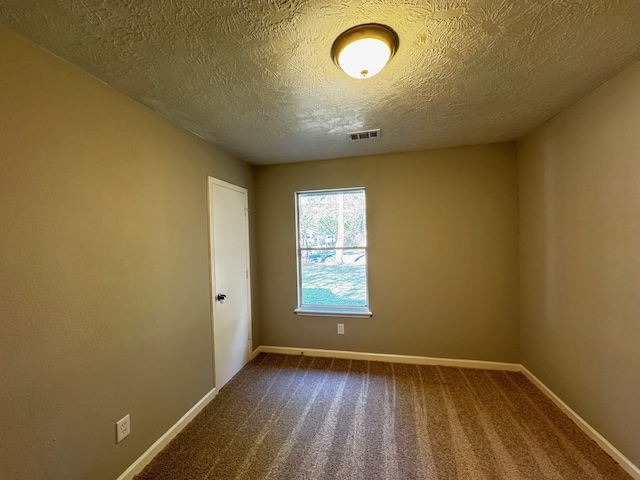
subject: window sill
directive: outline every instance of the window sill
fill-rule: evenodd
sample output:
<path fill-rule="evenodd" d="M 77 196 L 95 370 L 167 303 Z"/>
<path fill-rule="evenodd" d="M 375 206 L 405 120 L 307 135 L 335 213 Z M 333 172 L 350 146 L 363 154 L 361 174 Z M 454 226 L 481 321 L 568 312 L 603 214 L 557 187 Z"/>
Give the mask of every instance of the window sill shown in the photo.
<path fill-rule="evenodd" d="M 372 316 L 372 312 L 367 309 L 343 309 L 335 308 L 337 309 L 319 308 L 299 308 L 294 310 L 295 315 L 308 316 L 335 317 L 369 318 Z"/>

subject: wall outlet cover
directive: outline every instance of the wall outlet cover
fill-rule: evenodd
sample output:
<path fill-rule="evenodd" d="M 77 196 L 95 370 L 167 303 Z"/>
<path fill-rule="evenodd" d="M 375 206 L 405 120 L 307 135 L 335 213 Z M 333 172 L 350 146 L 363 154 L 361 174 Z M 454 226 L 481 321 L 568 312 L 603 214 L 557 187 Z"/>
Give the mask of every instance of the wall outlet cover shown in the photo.
<path fill-rule="evenodd" d="M 131 433 L 130 428 L 130 415 L 128 414 L 116 423 L 116 443 L 119 443 Z"/>

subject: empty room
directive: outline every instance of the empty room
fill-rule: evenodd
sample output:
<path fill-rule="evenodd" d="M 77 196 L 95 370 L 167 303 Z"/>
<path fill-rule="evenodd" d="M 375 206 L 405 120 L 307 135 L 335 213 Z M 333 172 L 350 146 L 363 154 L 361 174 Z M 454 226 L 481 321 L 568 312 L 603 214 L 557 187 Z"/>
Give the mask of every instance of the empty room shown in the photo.
<path fill-rule="evenodd" d="M 636 0 L 142 0 L 138 1 L 0 0 L 0 480 L 432 479 L 640 479 L 640 3 Z"/>

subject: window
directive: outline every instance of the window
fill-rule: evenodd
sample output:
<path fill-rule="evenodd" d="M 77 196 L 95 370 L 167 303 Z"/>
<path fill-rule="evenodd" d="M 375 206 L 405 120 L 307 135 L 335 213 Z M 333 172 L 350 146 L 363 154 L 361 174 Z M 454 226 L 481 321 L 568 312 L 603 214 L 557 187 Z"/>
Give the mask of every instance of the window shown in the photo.
<path fill-rule="evenodd" d="M 368 297 L 367 273 L 366 202 L 364 188 L 296 192 L 297 240 L 298 282 L 298 307 L 294 312 L 304 315 L 346 316 L 370 316 Z"/>

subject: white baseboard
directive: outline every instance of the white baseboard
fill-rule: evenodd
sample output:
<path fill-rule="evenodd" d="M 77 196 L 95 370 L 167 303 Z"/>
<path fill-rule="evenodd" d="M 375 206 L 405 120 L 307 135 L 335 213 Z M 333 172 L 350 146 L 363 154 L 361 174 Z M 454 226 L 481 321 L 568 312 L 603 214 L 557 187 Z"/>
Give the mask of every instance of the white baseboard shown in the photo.
<path fill-rule="evenodd" d="M 521 365 L 521 372 L 556 405 L 582 430 L 619 464 L 633 479 L 640 480 L 640 469 L 625 456 L 615 447 L 573 410 L 538 378 L 525 367 Z"/>
<path fill-rule="evenodd" d="M 128 468 L 119 476 L 117 480 L 133 480 L 134 476 L 142 471 L 147 464 L 188 424 L 217 394 L 216 387 L 210 391 L 200 400 L 181 418 L 166 432 L 145 452 Z"/>
<path fill-rule="evenodd" d="M 263 347 L 258 347 L 250 354 L 248 362 L 254 359 L 262 350 L 260 349 Z"/>
<path fill-rule="evenodd" d="M 481 361 L 461 359 L 450 359 L 430 357 L 415 356 L 344 351 L 302 348 L 266 346 L 261 346 L 253 352 L 256 354 L 261 352 L 268 353 L 276 353 L 294 355 L 304 355 L 314 357 L 326 357 L 359 360 L 378 361 L 394 363 L 449 366 L 454 367 L 499 370 L 516 371 L 520 371 L 521 364 L 486 361 Z"/>

